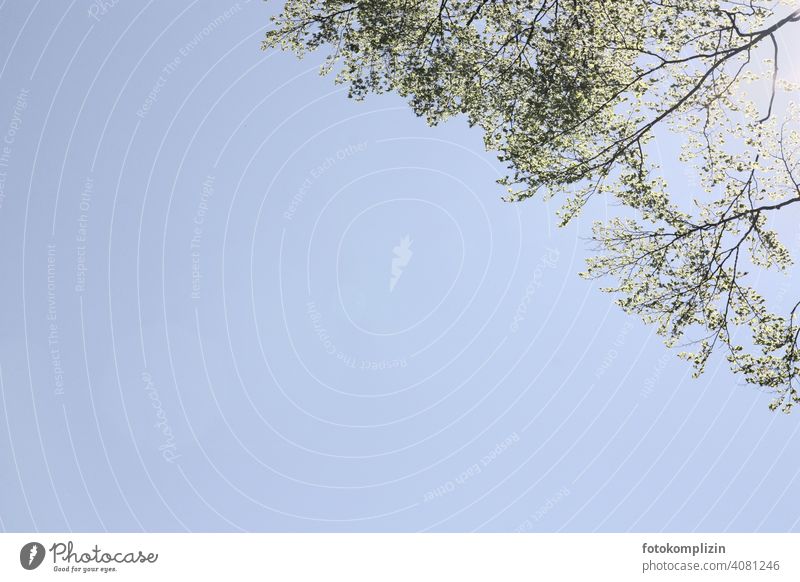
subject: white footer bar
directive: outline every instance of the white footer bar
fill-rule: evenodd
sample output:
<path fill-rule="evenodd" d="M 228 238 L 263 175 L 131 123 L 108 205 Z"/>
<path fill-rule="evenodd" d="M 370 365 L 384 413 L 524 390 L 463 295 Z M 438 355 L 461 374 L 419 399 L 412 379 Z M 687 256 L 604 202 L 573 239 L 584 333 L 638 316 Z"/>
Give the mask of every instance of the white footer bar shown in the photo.
<path fill-rule="evenodd" d="M 730 580 L 775 581 L 800 580 L 800 534 L 104 534 L 0 534 L 0 580 L 148 580 L 225 580 L 234 581 L 265 580 L 309 582 L 410 581 L 478 581 L 645 580 L 726 581 Z"/>

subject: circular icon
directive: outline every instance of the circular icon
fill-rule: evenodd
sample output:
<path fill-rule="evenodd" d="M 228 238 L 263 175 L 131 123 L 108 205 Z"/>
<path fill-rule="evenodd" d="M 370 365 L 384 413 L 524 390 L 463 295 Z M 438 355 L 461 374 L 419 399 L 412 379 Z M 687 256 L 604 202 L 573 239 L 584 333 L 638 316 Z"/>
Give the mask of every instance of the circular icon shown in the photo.
<path fill-rule="evenodd" d="M 27 570 L 33 570 L 40 566 L 45 557 L 45 549 L 43 545 L 37 542 L 29 542 L 23 546 L 20 552 L 20 562 L 23 568 Z"/>

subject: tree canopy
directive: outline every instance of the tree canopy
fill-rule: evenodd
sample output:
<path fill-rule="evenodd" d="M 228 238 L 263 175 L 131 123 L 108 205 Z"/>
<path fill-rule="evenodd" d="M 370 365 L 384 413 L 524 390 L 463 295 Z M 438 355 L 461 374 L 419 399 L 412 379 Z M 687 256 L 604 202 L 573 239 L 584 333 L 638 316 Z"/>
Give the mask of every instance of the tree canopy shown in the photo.
<path fill-rule="evenodd" d="M 281 48 L 302 56 L 308 51 L 327 51 L 323 73 L 333 72 L 355 99 L 390 90 L 406 98 L 414 112 L 433 125 L 457 114 L 483 130 L 485 145 L 507 165 L 505 200 L 519 201 L 536 195 L 559 198 L 561 224 L 571 221 L 592 198 L 609 197 L 619 203 L 620 215 L 592 227 L 597 250 L 582 276 L 614 281 L 606 289 L 623 309 L 655 325 L 669 346 L 679 345 L 699 376 L 714 351 L 723 351 L 734 373 L 774 394 L 770 407 L 788 412 L 798 402 L 800 301 L 783 306 L 757 290 L 754 274 L 765 268 L 788 272 L 794 261 L 774 224 L 776 213 L 800 201 L 798 109 L 790 98 L 798 88 L 780 74 L 778 32 L 800 19 L 800 10 L 780 1 L 666 0 L 287 0 L 268 31 L 262 48 Z M 660 131 L 669 131 L 681 141 L 679 161 L 697 173 L 696 182 L 666 180 L 652 151 Z"/>

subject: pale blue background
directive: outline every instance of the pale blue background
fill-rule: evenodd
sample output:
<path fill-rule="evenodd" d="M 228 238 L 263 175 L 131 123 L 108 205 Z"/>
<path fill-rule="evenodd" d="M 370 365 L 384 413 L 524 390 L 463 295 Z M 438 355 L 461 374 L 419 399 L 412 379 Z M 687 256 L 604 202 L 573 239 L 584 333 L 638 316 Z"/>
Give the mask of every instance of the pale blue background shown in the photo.
<path fill-rule="evenodd" d="M 258 47 L 275 2 L 106 3 L 5 0 L 0 7 L 0 137 L 8 133 L 20 89 L 30 90 L 11 151 L 0 216 L 2 267 L 0 326 L 0 528 L 5 530 L 214 531 L 786 531 L 799 529 L 797 418 L 768 412 L 769 395 L 739 384 L 718 359 L 699 380 L 643 325 L 622 315 L 596 285 L 579 279 L 591 219 L 614 210 L 598 202 L 576 225 L 556 230 L 553 203 L 504 204 L 494 181 L 502 169 L 461 119 L 431 130 L 392 95 L 355 103 L 328 79 L 318 77 L 316 56 L 300 63 L 290 55 L 262 53 Z M 55 307 L 65 390 L 57 395 L 48 337 L 47 244 L 55 244 Z M 199 242 L 200 298 L 192 298 L 192 233 L 207 176 L 214 176 Z M 79 216 L 87 217 L 86 290 L 76 292 Z M 413 255 L 390 292 L 393 248 L 408 234 Z M 159 416 L 172 433 L 171 462 L 162 455 Z M 403 359 L 405 367 L 370 371 L 361 364 Z M 161 86 L 148 112 L 136 115 L 161 75 Z M 94 180 L 89 209 L 80 207 L 86 177 Z M 798 290 L 796 277 L 781 282 L 787 303 Z M 161 72 L 185 49 L 174 71 Z"/>

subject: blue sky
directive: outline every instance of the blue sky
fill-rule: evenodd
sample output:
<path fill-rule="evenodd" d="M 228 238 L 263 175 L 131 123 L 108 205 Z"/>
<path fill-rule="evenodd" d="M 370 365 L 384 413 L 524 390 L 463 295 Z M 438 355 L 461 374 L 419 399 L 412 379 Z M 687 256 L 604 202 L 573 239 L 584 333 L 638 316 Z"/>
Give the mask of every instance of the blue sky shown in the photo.
<path fill-rule="evenodd" d="M 1 162 L 0 235 L 4 249 L 0 346 L 0 527 L 9 531 L 793 531 L 799 529 L 797 418 L 768 412 L 769 395 L 741 384 L 718 359 L 698 381 L 646 326 L 621 314 L 595 284 L 580 279 L 590 222 L 616 210 L 599 200 L 575 223 L 557 230 L 553 202 L 502 203 L 496 180 L 503 169 L 461 119 L 430 129 L 395 96 L 378 96 L 359 104 L 317 71 L 318 59 L 260 52 L 259 43 L 275 3 L 8 2 L 0 6 L 0 130 L 7 139 Z M 774 284 L 789 296 L 798 283 L 790 276 Z"/>

